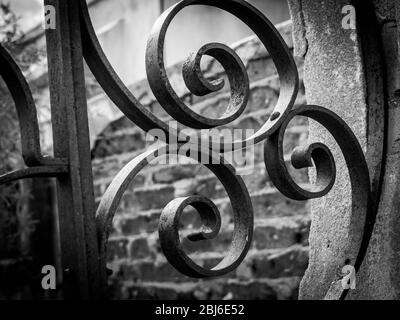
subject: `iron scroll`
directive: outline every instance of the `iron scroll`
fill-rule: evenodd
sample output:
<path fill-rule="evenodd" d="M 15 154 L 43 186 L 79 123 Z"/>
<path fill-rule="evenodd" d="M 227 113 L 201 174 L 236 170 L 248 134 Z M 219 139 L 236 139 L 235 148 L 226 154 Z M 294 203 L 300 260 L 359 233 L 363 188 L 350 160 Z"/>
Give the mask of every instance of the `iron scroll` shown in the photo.
<path fill-rule="evenodd" d="M 260 143 L 264 143 L 264 161 L 272 182 L 286 196 L 297 201 L 323 197 L 330 191 L 335 182 L 336 168 L 334 158 L 328 147 L 320 143 L 315 143 L 305 147 L 298 147 L 293 151 L 292 164 L 296 169 L 315 166 L 317 174 L 316 184 L 313 191 L 304 190 L 295 183 L 286 169 L 282 148 L 283 136 L 288 123 L 296 116 L 304 116 L 318 121 L 334 136 L 342 151 L 350 174 L 352 189 L 352 201 L 351 232 L 347 247 L 343 249 L 358 272 L 371 236 L 376 213 L 371 198 L 371 185 L 367 163 L 361 146 L 348 125 L 333 112 L 322 107 L 306 105 L 293 109 L 299 86 L 298 71 L 291 53 L 274 25 L 260 12 L 244 0 L 183 0 L 165 11 L 155 23 L 148 42 L 146 54 L 146 69 L 150 86 L 156 98 L 165 111 L 184 128 L 202 129 L 213 128 L 227 124 L 238 118 L 246 108 L 249 92 L 249 82 L 246 70 L 236 53 L 225 45 L 217 43 L 206 44 L 186 60 L 183 67 L 183 77 L 188 88 L 194 95 L 204 95 L 220 90 L 224 85 L 223 80 L 207 81 L 200 69 L 200 61 L 203 55 L 214 57 L 224 68 L 231 86 L 231 97 L 225 114 L 219 119 L 208 118 L 192 110 L 181 101 L 170 85 L 164 63 L 164 39 L 169 25 L 175 16 L 186 7 L 196 5 L 213 6 L 231 13 L 253 30 L 270 54 L 278 72 L 280 83 L 280 93 L 278 101 L 267 122 L 252 137 L 234 142 L 229 146 L 214 140 L 206 151 L 199 144 L 198 153 L 210 158 L 224 158 L 225 149 L 236 151 Z M 199 266 L 186 255 L 180 244 L 177 225 L 183 209 L 190 204 L 197 209 L 204 225 L 202 232 L 191 236 L 192 241 L 215 238 L 220 228 L 220 214 L 214 203 L 208 199 L 196 196 L 175 199 L 166 206 L 160 217 L 159 230 L 161 246 L 169 262 L 182 273 L 191 277 L 202 278 L 219 276 L 229 273 L 243 261 L 250 247 L 254 223 L 253 210 L 249 194 L 241 177 L 236 175 L 233 167 L 221 161 L 217 164 L 206 165 L 224 186 L 232 203 L 235 227 L 231 246 L 224 259 L 215 268 L 207 269 Z M 23 178 L 34 177 L 59 176 L 68 172 L 68 162 L 63 159 L 42 158 L 40 151 L 36 113 L 31 95 L 22 74 L 4 48 L 0 47 L 1 74 L 10 89 L 17 107 L 21 129 L 22 151 L 28 169 L 0 176 L 0 184 Z M 124 84 L 112 67 L 100 45 L 91 22 L 86 0 L 78 0 L 83 56 L 96 79 L 115 105 L 136 125 L 146 132 L 156 128 L 168 134 L 168 124 L 159 119 L 140 103 Z M 155 159 L 180 149 L 184 131 L 178 131 L 177 145 L 166 138 L 165 145 L 149 150 L 131 161 L 118 173 L 104 194 L 97 211 L 96 217 L 101 279 L 104 288 L 107 276 L 106 255 L 108 236 L 114 215 L 124 192 L 134 177 Z M 332 289 L 327 294 L 331 298 L 344 299 L 347 291 L 339 288 L 332 296 Z"/>

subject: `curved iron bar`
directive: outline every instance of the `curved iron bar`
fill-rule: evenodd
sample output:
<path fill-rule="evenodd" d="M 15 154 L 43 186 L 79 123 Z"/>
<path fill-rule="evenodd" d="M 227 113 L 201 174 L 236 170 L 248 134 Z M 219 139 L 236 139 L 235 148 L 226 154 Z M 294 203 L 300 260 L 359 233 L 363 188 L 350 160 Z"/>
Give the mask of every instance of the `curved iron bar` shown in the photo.
<path fill-rule="evenodd" d="M 0 176 L 0 185 L 24 178 L 41 177 L 52 177 L 67 172 L 66 160 L 43 156 L 41 152 L 39 131 L 38 122 L 35 104 L 28 84 L 20 69 L 12 57 L 4 47 L 0 44 L 0 74 L 10 92 L 16 107 L 20 130 L 21 140 L 21 150 L 24 161 L 28 168 L 13 172 Z"/>
<path fill-rule="evenodd" d="M 204 225 L 202 232 L 189 236 L 190 241 L 196 241 L 215 238 L 219 231 L 221 223 L 221 218 L 217 208 L 211 201 L 203 197 L 194 196 L 172 200 L 165 208 L 161 215 L 159 229 L 161 246 L 169 262 L 178 270 L 188 276 L 199 278 L 220 276 L 228 273 L 235 269 L 243 260 L 250 246 L 253 230 L 253 212 L 250 197 L 242 179 L 236 175 L 233 166 L 225 165 L 223 158 L 208 149 L 189 154 L 194 160 L 207 159 L 206 167 L 211 170 L 222 183 L 226 190 L 231 201 L 234 215 L 234 234 L 230 248 L 226 256 L 217 266 L 210 270 L 200 267 L 182 249 L 179 236 L 179 220 L 184 208 L 190 205 L 197 209 Z M 137 174 L 145 167 L 160 158 L 171 154 L 175 155 L 184 144 L 177 145 L 163 146 L 145 152 L 128 163 L 115 177 L 102 198 L 97 211 L 97 225 L 100 248 L 100 259 L 102 263 L 102 272 L 106 275 L 106 254 L 108 238 L 114 216 L 121 201 L 123 195 Z"/>
<path fill-rule="evenodd" d="M 304 200 L 322 197 L 328 193 L 334 185 L 335 175 L 335 164 L 332 154 L 326 146 L 320 143 L 314 143 L 308 146 L 295 149 L 292 155 L 292 164 L 297 169 L 311 167 L 313 159 L 316 170 L 316 190 L 312 191 L 304 190 L 297 185 L 289 175 L 283 157 L 283 146 L 284 134 L 288 124 L 296 116 L 304 116 L 312 119 L 320 123 L 332 134 L 342 151 L 349 171 L 352 193 L 352 208 L 349 227 L 349 237 L 347 243 L 347 247 L 343 249 L 343 265 L 347 265 L 350 260 L 358 272 L 364 258 L 369 241 L 372 234 L 372 227 L 375 221 L 376 213 L 371 192 L 370 176 L 367 163 L 362 149 L 356 137 L 350 128 L 340 117 L 330 110 L 319 106 L 306 105 L 295 109 L 288 116 L 278 131 L 265 140 L 264 159 L 268 173 L 274 185 L 286 196 L 295 200 Z M 327 293 L 327 297 L 339 299 L 346 296 L 347 291 L 334 283 Z"/>
<path fill-rule="evenodd" d="M 310 191 L 301 189 L 288 174 L 283 157 L 282 143 L 286 127 L 294 116 L 305 116 L 320 122 L 335 138 L 342 150 L 350 173 L 352 189 L 352 211 L 349 243 L 344 253 L 351 261 L 355 261 L 355 269 L 359 269 L 369 242 L 376 214 L 371 203 L 371 190 L 369 173 L 365 157 L 357 139 L 344 121 L 331 111 L 317 106 L 303 106 L 291 111 L 298 92 L 298 73 L 292 55 L 279 33 L 268 19 L 254 7 L 242 0 L 183 0 L 164 12 L 155 24 L 148 43 L 146 55 L 146 68 L 151 89 L 162 107 L 176 120 L 182 124 L 196 129 L 211 128 L 229 123 L 241 115 L 246 105 L 248 96 L 248 79 L 242 62 L 232 50 L 221 44 L 207 44 L 188 58 L 183 67 L 183 77 L 188 88 L 194 95 L 203 95 L 220 90 L 224 86 L 223 80 L 207 81 L 199 68 L 202 56 L 209 55 L 219 61 L 227 73 L 231 86 L 231 100 L 226 113 L 220 119 L 210 119 L 194 112 L 178 98 L 169 81 L 165 70 L 163 49 L 165 36 L 169 25 L 178 12 L 190 5 L 209 5 L 229 12 L 240 19 L 254 31 L 269 52 L 276 66 L 280 81 L 280 94 L 278 102 L 270 118 L 254 136 L 244 141 L 233 141 L 233 151 L 265 140 L 265 164 L 273 182 L 284 195 L 295 200 L 304 200 L 322 197 L 330 191 L 335 182 L 336 170 L 334 159 L 328 147 L 320 143 L 295 149 L 292 156 L 292 162 L 295 168 L 310 167 L 314 161 L 317 172 L 316 187 Z M 184 252 L 180 244 L 177 224 L 184 208 L 190 205 L 198 210 L 204 224 L 204 231 L 189 238 L 194 241 L 213 237 L 218 233 L 220 222 L 218 210 L 210 200 L 196 196 L 175 199 L 166 206 L 161 216 L 159 230 L 162 249 L 170 263 L 181 272 L 192 277 L 207 277 L 226 274 L 234 269 L 243 259 L 250 245 L 253 223 L 253 211 L 248 192 L 240 178 L 235 176 L 233 167 L 220 164 L 215 166 L 208 166 L 223 184 L 228 192 L 234 208 L 235 227 L 232 245 L 228 254 L 217 267 L 207 270 L 194 263 Z M 167 125 L 157 118 L 142 105 L 121 81 L 104 54 L 93 29 L 85 0 L 81 0 L 81 18 L 84 56 L 95 77 L 111 99 L 126 116 L 145 131 L 157 128 L 167 132 Z M 109 229 L 121 198 L 132 180 L 156 155 L 167 154 L 173 149 L 179 149 L 181 145 L 169 145 L 143 154 L 133 160 L 121 170 L 103 196 L 97 213 L 98 231 L 103 272 L 106 276 L 105 260 Z M 347 294 L 344 290 L 328 291 L 327 296 L 343 299 Z M 211 149 L 223 154 L 225 146 L 213 142 Z M 207 150 L 209 156 L 213 151 Z"/>
<path fill-rule="evenodd" d="M 280 126 L 287 114 L 293 106 L 298 90 L 298 72 L 293 58 L 283 39 L 272 23 L 257 9 L 245 1 L 239 0 L 226 1 L 222 0 L 183 0 L 165 11 L 155 23 L 148 42 L 146 56 L 146 67 L 149 83 L 153 93 L 162 106 L 175 120 L 188 126 L 199 129 L 204 128 L 209 128 L 228 123 L 240 114 L 242 105 L 235 106 L 230 103 L 228 116 L 224 116 L 219 119 L 210 119 L 199 115 L 183 104 L 175 94 L 168 79 L 164 63 L 164 43 L 167 30 L 173 18 L 184 8 L 193 5 L 209 5 L 227 11 L 245 23 L 257 35 L 268 51 L 275 64 L 280 80 L 280 93 L 279 98 L 270 118 L 255 135 L 243 141 L 233 142 L 233 149 L 241 148 L 263 140 Z M 234 71 L 239 72 L 235 66 L 226 62 L 232 55 L 230 51 L 222 50 L 217 59 L 225 69 L 230 79 L 238 81 L 231 75 Z M 212 55 L 208 52 L 202 52 L 201 48 L 197 56 L 204 54 Z M 239 93 L 235 90 L 231 95 L 231 100 Z M 248 84 L 244 82 L 238 86 L 244 88 Z"/>
<path fill-rule="evenodd" d="M 86 0 L 80 0 L 80 11 L 83 53 L 85 60 L 93 74 L 105 92 L 117 107 L 124 113 L 126 117 L 132 121 L 142 129 L 147 132 L 153 129 L 160 129 L 167 133 L 168 129 L 167 124 L 155 117 L 146 107 L 141 104 L 125 85 L 119 77 L 111 65 L 101 47 L 92 24 L 87 5 Z"/>
<path fill-rule="evenodd" d="M 175 103 L 164 103 L 168 112 L 177 120 L 181 120 L 180 122 L 189 126 L 201 129 L 225 125 L 237 119 L 244 112 L 249 96 L 249 81 L 246 69 L 239 57 L 233 50 L 225 45 L 217 43 L 210 43 L 200 48 L 197 54 L 191 54 L 185 62 L 183 66 L 183 77 L 186 85 L 192 93 L 198 96 L 203 96 L 222 89 L 225 83 L 223 79 L 219 79 L 208 83 L 201 70 L 200 65 L 203 56 L 207 55 L 217 60 L 225 68 L 231 87 L 231 95 L 229 103 L 225 113 L 218 119 L 210 119 L 199 114 L 193 111 L 182 102 L 173 91 L 172 87 L 167 78 L 164 78 L 166 90 L 167 90 Z M 157 86 L 159 82 L 154 78 L 150 76 L 150 85 L 154 93 L 157 92 L 158 96 L 166 97 Z M 152 71 L 151 54 L 155 50 L 149 46 L 148 51 L 150 56 L 147 61 L 148 73 L 160 71 Z M 184 116 L 181 118 L 180 109 Z M 162 72 L 166 72 L 164 66 L 161 66 L 164 68 Z M 160 61 L 164 61 L 161 56 Z"/>
<path fill-rule="evenodd" d="M 0 185 L 12 182 L 23 179 L 33 178 L 48 177 L 56 177 L 67 173 L 68 169 L 66 165 L 55 165 L 51 166 L 47 166 L 31 167 L 11 172 L 0 176 Z"/>
<path fill-rule="evenodd" d="M 222 44 L 208 44 L 200 50 L 194 59 L 197 60 L 206 54 L 217 58 L 225 68 L 232 86 L 231 101 L 226 113 L 221 119 L 209 119 L 195 113 L 181 102 L 174 92 L 167 77 L 163 60 L 163 45 L 166 32 L 173 17 L 185 7 L 193 5 L 207 5 L 220 8 L 233 14 L 249 26 L 257 35 L 268 50 L 276 66 L 280 79 L 280 94 L 277 104 L 268 121 L 252 136 L 243 141 L 232 141 L 229 146 L 218 141 L 211 141 L 213 150 L 234 150 L 243 148 L 262 141 L 279 127 L 292 107 L 298 93 L 299 81 L 297 69 L 293 57 L 280 34 L 269 20 L 253 6 L 242 0 L 184 0 L 171 7 L 156 22 L 147 45 L 146 58 L 146 69 L 151 89 L 163 108 L 180 123 L 197 129 L 213 127 L 230 122 L 239 116 L 244 109 L 247 102 L 247 74 L 243 74 L 244 70 L 243 65 L 232 51 Z M 140 103 L 123 83 L 109 62 L 100 45 L 93 27 L 85 0 L 81 0 L 81 16 L 83 47 L 83 51 L 85 59 L 95 77 L 106 93 L 119 109 L 131 120 L 146 132 L 152 129 L 160 129 L 166 133 L 166 143 L 171 137 L 178 140 L 187 135 L 180 129 L 176 137 L 168 131 L 168 125 L 156 117 Z M 206 80 L 200 75 L 195 60 L 194 67 L 190 57 L 184 68 L 184 77 L 194 94 L 203 94 L 220 89 L 222 81 L 212 84 L 206 84 Z M 193 88 L 201 83 L 201 88 Z"/>

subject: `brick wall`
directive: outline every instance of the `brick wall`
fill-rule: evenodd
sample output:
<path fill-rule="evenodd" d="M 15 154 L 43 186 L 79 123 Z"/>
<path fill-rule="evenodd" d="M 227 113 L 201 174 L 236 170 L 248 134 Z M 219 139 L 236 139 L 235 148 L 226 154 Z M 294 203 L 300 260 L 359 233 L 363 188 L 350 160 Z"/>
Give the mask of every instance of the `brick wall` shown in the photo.
<path fill-rule="evenodd" d="M 139 299 L 296 299 L 299 283 L 308 263 L 308 235 L 310 223 L 308 203 L 293 201 L 284 197 L 272 186 L 263 163 L 262 143 L 255 148 L 255 167 L 252 173 L 242 176 L 251 195 L 255 216 L 254 242 L 248 256 L 237 270 L 219 279 L 205 280 L 194 280 L 181 275 L 170 266 L 161 252 L 157 229 L 159 216 L 165 205 L 178 196 L 198 194 L 211 198 L 221 211 L 222 227 L 217 239 L 193 243 L 184 237 L 199 226 L 199 216 L 194 212 L 188 211 L 182 218 L 181 237 L 186 251 L 197 263 L 211 268 L 217 264 L 230 244 L 233 229 L 230 202 L 220 182 L 205 168 L 200 165 L 190 163 L 147 167 L 138 176 L 124 197 L 114 221 L 114 226 L 108 248 L 109 267 L 113 270 L 110 280 L 110 293 L 113 298 Z M 236 51 L 242 59 L 247 69 L 251 85 L 250 99 L 245 112 L 230 128 L 259 128 L 267 119 L 277 100 L 279 91 L 279 81 L 271 58 L 257 39 L 252 37 L 234 45 Z M 123 166 L 146 148 L 145 134 L 123 116 L 109 125 L 98 137 L 92 152 L 96 196 L 98 200 L 116 174 Z M 181 75 L 181 65 L 176 65 L 169 70 L 171 82 L 182 99 L 196 110 L 209 114 L 213 114 L 227 105 L 228 94 L 226 90 L 203 97 L 192 96 L 185 87 Z M 294 146 L 306 142 L 308 135 L 306 118 L 295 118 L 290 125 L 285 141 L 285 149 L 288 154 Z M 130 88 L 152 112 L 167 122 L 169 117 L 153 97 L 146 81 L 141 81 Z M 277 26 L 289 47 L 292 48 L 291 23 L 285 23 Z M 208 61 L 205 67 L 208 77 L 220 77 L 222 71 L 214 61 Z M 307 170 L 294 170 L 287 162 L 298 184 L 308 184 Z M 304 103 L 304 92 L 302 88 L 297 104 Z M 103 95 L 96 103 L 109 103 Z M 299 73 L 302 74 L 302 62 L 298 61 Z"/>

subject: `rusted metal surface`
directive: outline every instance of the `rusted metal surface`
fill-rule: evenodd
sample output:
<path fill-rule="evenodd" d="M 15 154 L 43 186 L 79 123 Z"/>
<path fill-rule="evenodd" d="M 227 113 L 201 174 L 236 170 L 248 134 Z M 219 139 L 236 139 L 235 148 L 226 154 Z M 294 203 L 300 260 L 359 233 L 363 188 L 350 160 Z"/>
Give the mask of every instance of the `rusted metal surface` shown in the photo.
<path fill-rule="evenodd" d="M 374 227 L 370 246 L 364 242 L 360 250 L 364 258 L 363 266 L 357 274 L 357 287 L 346 297 L 352 299 L 385 296 L 381 292 L 395 291 L 390 283 L 393 279 L 388 272 L 380 273 L 381 268 L 390 258 L 390 242 L 383 234 L 388 234 L 389 227 L 382 228 L 382 220 L 389 219 L 391 225 L 393 221 L 386 212 L 377 214 L 379 207 L 392 207 L 394 203 L 384 204 L 381 197 L 383 182 L 389 174 L 387 163 L 387 136 L 390 131 L 388 124 L 388 88 L 391 81 L 386 72 L 384 45 L 395 44 L 392 40 L 382 38 L 383 26 L 376 20 L 386 20 L 383 8 L 390 5 L 391 1 L 357 0 L 350 1 L 334 0 L 324 0 L 320 2 L 308 2 L 297 0 L 290 0 L 294 29 L 294 40 L 298 47 L 305 47 L 299 53 L 305 54 L 305 68 L 304 81 L 308 103 L 320 105 L 338 113 L 357 134 L 365 154 L 369 169 L 371 184 L 370 212 L 377 216 L 376 223 L 370 222 L 370 227 L 365 233 L 369 238 Z M 343 289 L 339 279 L 343 279 L 344 270 L 349 263 L 353 266 L 356 260 L 349 258 L 343 248 L 348 247 L 348 238 L 352 236 L 353 229 L 348 229 L 349 220 L 354 214 L 353 186 L 350 181 L 345 158 L 330 132 L 317 122 L 310 121 L 310 141 L 323 141 L 329 146 L 337 161 L 337 182 L 332 190 L 325 198 L 311 201 L 311 214 L 314 222 L 310 232 L 310 258 L 308 268 L 301 282 L 299 299 L 336 298 Z M 338 27 L 343 21 L 342 7 L 351 3 L 356 13 L 354 17 L 354 28 L 347 29 Z M 388 63 L 389 70 L 395 70 L 396 63 Z M 329 287 L 332 282 L 337 282 L 337 288 Z M 329 15 L 321 15 L 321 11 L 331 12 Z M 382 279 L 390 277 L 385 285 Z M 375 270 L 369 266 L 375 264 Z M 311 175 L 317 170 L 311 170 Z"/>
<path fill-rule="evenodd" d="M 95 223 L 95 209 L 90 150 L 88 122 L 82 48 L 79 13 L 79 1 L 46 0 L 45 4 L 54 6 L 56 10 L 56 28 L 46 30 L 47 49 L 53 130 L 54 152 L 56 156 L 68 159 L 69 172 L 67 177 L 57 179 L 57 186 L 58 212 L 61 248 L 61 274 L 63 278 L 63 292 L 65 297 L 82 299 L 98 297 L 100 291 L 98 287 L 100 279 L 98 260 L 98 250 Z"/>
<path fill-rule="evenodd" d="M 376 208 L 372 197 L 370 179 L 368 167 L 363 151 L 356 137 L 346 123 L 333 112 L 322 107 L 307 105 L 295 109 L 289 114 L 281 128 L 266 140 L 264 158 L 267 170 L 275 186 L 287 197 L 297 200 L 319 198 L 327 194 L 331 189 L 334 183 L 336 170 L 333 157 L 327 146 L 320 143 L 315 143 L 299 149 L 295 149 L 292 155 L 292 163 L 295 168 L 304 168 L 312 166 L 311 158 L 316 168 L 316 174 L 315 191 L 304 190 L 295 183 L 288 173 L 283 157 L 283 140 L 286 127 L 295 116 L 303 116 L 313 119 L 322 125 L 332 134 L 342 151 L 350 174 L 352 194 L 352 213 L 350 218 L 349 233 L 350 237 L 346 241 L 343 251 L 347 261 L 358 271 L 364 258 L 376 216 Z M 345 298 L 347 291 L 342 288 L 341 280 L 332 284 L 326 295 L 325 299 L 336 299 Z"/>
<path fill-rule="evenodd" d="M 232 146 L 226 146 L 226 149 L 233 150 L 261 142 L 280 126 L 287 114 L 293 106 L 298 90 L 298 72 L 292 55 L 281 36 L 271 22 L 260 12 L 245 1 L 235 0 L 226 1 L 220 0 L 206 0 L 200 1 L 184 0 L 168 9 L 156 22 L 149 38 L 146 54 L 146 69 L 151 89 L 163 108 L 178 122 L 197 129 L 214 127 L 228 121 L 219 119 L 207 119 L 195 113 L 179 99 L 173 90 L 167 76 L 163 60 L 163 47 L 165 35 L 169 25 L 175 15 L 187 6 L 196 5 L 209 5 L 228 11 L 240 19 L 252 29 L 268 50 L 274 62 L 280 77 L 280 95 L 272 117 L 252 136 L 243 141 L 234 141 Z M 168 133 L 168 125 L 156 117 L 140 103 L 123 83 L 114 70 L 103 52 L 91 23 L 86 2 L 81 0 L 82 12 L 81 11 L 82 25 L 83 50 L 86 61 L 94 75 L 106 93 L 115 104 L 127 117 L 144 130 L 159 129 Z M 222 45 L 218 44 L 219 57 L 225 61 L 235 60 L 234 55 Z M 238 76 L 242 70 L 241 63 L 228 65 L 227 75 Z M 213 149 L 224 150 L 224 146 L 217 141 L 213 141 Z M 239 87 L 241 91 L 246 92 L 247 84 L 242 82 Z M 240 113 L 242 106 L 233 107 L 234 114 Z M 166 139 L 177 140 L 174 134 L 166 134 Z M 178 131 L 177 137 L 186 136 Z M 239 77 L 246 79 L 248 75 L 243 75 Z M 239 100 L 246 101 L 245 96 Z M 236 89 L 234 95 L 239 94 Z M 237 81 L 241 78 L 237 78 L 233 81 Z"/>
<path fill-rule="evenodd" d="M 140 103 L 122 82 L 105 56 L 93 29 L 85 0 L 45 0 L 46 4 L 55 5 L 57 13 L 57 29 L 46 31 L 48 51 L 54 146 L 56 159 L 66 159 L 67 166 L 49 167 L 44 166 L 6 175 L 0 179 L 0 183 L 31 176 L 57 176 L 57 186 L 64 297 L 99 298 L 104 292 L 107 281 L 106 256 L 108 238 L 113 218 L 124 193 L 135 176 L 155 159 L 180 150 L 182 143 L 174 144 L 167 139 L 172 136 L 167 134 L 166 145 L 150 150 L 134 159 L 119 172 L 103 196 L 95 217 L 83 70 L 83 57 L 106 93 L 121 111 L 138 126 L 147 132 L 157 128 L 168 134 L 168 124 L 159 119 Z M 265 16 L 244 0 L 183 0 L 166 11 L 156 22 L 149 39 L 146 56 L 146 68 L 150 85 L 161 106 L 185 128 L 205 129 L 217 127 L 231 122 L 240 116 L 246 106 L 249 94 L 249 85 L 246 70 L 239 58 L 229 47 L 217 43 L 207 44 L 185 62 L 183 72 L 185 82 L 193 94 L 203 95 L 220 90 L 224 84 L 222 80 L 207 81 L 200 69 L 200 61 L 203 55 L 211 56 L 220 62 L 227 73 L 231 88 L 231 98 L 225 114 L 220 119 L 212 119 L 196 113 L 183 103 L 173 90 L 166 73 L 163 50 L 165 35 L 173 18 L 184 8 L 193 5 L 210 5 L 231 13 L 251 28 L 268 50 L 276 66 L 280 80 L 280 93 L 278 101 L 269 119 L 251 138 L 232 142 L 228 150 L 238 150 L 265 141 L 265 163 L 272 180 L 282 193 L 292 199 L 301 200 L 322 197 L 329 192 L 335 181 L 336 168 L 332 154 L 326 146 L 320 143 L 297 149 L 293 152 L 292 163 L 297 168 L 310 167 L 313 160 L 317 170 L 316 186 L 310 191 L 301 189 L 288 174 L 283 157 L 282 145 L 285 129 L 294 116 L 305 116 L 318 121 L 332 133 L 342 150 L 350 172 L 353 193 L 352 236 L 347 247 L 343 249 L 358 270 L 362 261 L 370 236 L 370 229 L 374 222 L 374 211 L 370 209 L 371 189 L 368 168 L 362 149 L 349 127 L 333 112 L 318 106 L 305 106 L 292 110 L 299 88 L 298 72 L 292 55 L 279 33 Z M 224 259 L 215 268 L 207 269 L 196 264 L 182 249 L 178 231 L 178 222 L 184 208 L 191 205 L 198 211 L 203 223 L 203 231 L 188 237 L 193 241 L 215 238 L 219 231 L 221 219 L 217 207 L 208 199 L 196 195 L 172 200 L 161 213 L 159 229 L 161 246 L 168 260 L 176 269 L 189 276 L 200 278 L 220 276 L 229 273 L 242 262 L 250 246 L 253 229 L 253 210 L 248 192 L 241 178 L 236 175 L 234 168 L 222 160 L 215 164 L 205 164 L 222 183 L 230 198 L 233 210 L 235 228 L 231 245 Z M 35 116 L 34 107 L 21 74 L 6 54 L 1 50 L 2 75 L 12 91 L 18 90 L 14 97 L 20 115 L 23 151 L 28 164 L 41 165 L 36 121 L 30 122 Z M 214 140 L 207 149 L 199 138 L 198 159 L 222 159 L 226 146 Z M 341 291 L 334 297 L 343 298 L 346 293 Z M 186 136 L 180 129 L 178 137 Z M 24 123 L 30 124 L 22 129 Z"/>
<path fill-rule="evenodd" d="M 69 172 L 67 166 L 40 166 L 38 167 L 32 167 L 14 171 L 0 176 L 0 185 L 23 179 L 33 178 L 48 177 L 54 177 L 61 176 Z"/>
<path fill-rule="evenodd" d="M 166 33 L 171 22 L 176 15 L 187 6 L 198 5 L 209 5 L 227 11 L 245 23 L 256 34 L 267 49 L 273 60 L 280 78 L 280 93 L 278 101 L 272 113 L 276 116 L 270 119 L 252 136 L 243 141 L 234 141 L 231 150 L 232 150 L 260 142 L 279 127 L 287 114 L 293 106 L 298 90 L 298 72 L 293 58 L 283 39 L 273 25 L 262 13 L 245 1 L 199 0 L 184 0 L 165 11 L 155 23 L 149 38 L 146 53 L 146 69 L 150 86 L 161 106 L 177 121 L 190 127 L 199 129 L 204 128 L 211 128 L 225 123 L 230 118 L 214 119 L 207 119 L 195 113 L 179 99 L 173 90 L 167 76 L 164 63 L 164 42 Z M 222 63 L 228 75 L 240 72 L 235 65 Z M 231 53 L 221 47 L 220 60 L 235 59 Z M 234 107 L 232 111 L 227 108 L 227 112 L 235 112 L 240 113 L 242 107 Z M 238 87 L 246 89 L 247 83 L 243 83 Z M 205 54 L 212 55 L 200 49 L 199 55 Z M 217 149 L 217 143 L 214 143 L 213 149 Z M 238 93 L 232 92 L 231 98 Z M 223 145 L 220 150 L 223 151 Z"/>
<path fill-rule="evenodd" d="M 219 155 L 207 150 L 203 152 L 199 151 L 192 159 L 208 159 L 209 164 L 205 166 L 211 170 L 222 183 L 231 201 L 234 214 L 234 233 L 230 249 L 225 258 L 214 268 L 210 270 L 201 267 L 191 260 L 184 252 L 181 246 L 178 233 L 180 216 L 184 208 L 190 205 L 198 210 L 203 223 L 203 232 L 190 237 L 191 241 L 196 241 L 213 238 L 218 234 L 221 222 L 220 214 L 215 206 L 210 200 L 196 196 L 175 199 L 168 204 L 161 214 L 159 229 L 161 246 L 168 260 L 176 269 L 189 276 L 199 278 L 219 276 L 230 272 L 236 268 L 244 258 L 249 248 L 251 242 L 253 229 L 253 212 L 250 197 L 242 179 L 235 174 L 234 168 L 229 165 L 225 165 Z M 107 190 L 102 199 L 97 212 L 100 244 L 100 256 L 103 263 L 103 271 L 105 274 L 106 252 L 109 231 L 111 227 L 113 218 L 124 193 L 135 177 L 142 169 L 160 157 L 175 153 L 181 146 L 163 146 L 140 155 L 125 166 L 117 175 Z M 211 164 L 216 160 L 222 163 L 218 164 Z"/>
<path fill-rule="evenodd" d="M 239 57 L 233 50 L 224 45 L 216 43 L 211 43 L 200 48 L 197 54 L 192 54 L 184 63 L 182 72 L 185 83 L 188 89 L 194 94 L 198 96 L 203 96 L 213 92 L 221 90 L 225 84 L 223 79 L 219 79 L 212 82 L 207 81 L 203 75 L 200 66 L 201 59 L 205 55 L 212 57 L 218 61 L 226 71 L 231 88 L 231 95 L 229 103 L 223 116 L 217 119 L 210 119 L 196 113 L 186 106 L 178 99 L 180 107 L 179 109 L 174 105 L 166 103 L 162 105 L 169 106 L 167 110 L 171 115 L 174 114 L 174 118 L 184 124 L 202 129 L 225 125 L 235 120 L 241 115 L 245 108 L 248 101 L 249 93 L 249 81 L 246 69 Z M 172 94 L 172 87 L 168 85 L 168 91 Z M 149 67 L 155 65 L 148 62 Z M 156 88 L 152 92 L 159 92 Z M 151 80 L 150 85 L 155 84 Z M 176 111 L 181 109 L 181 113 Z M 155 79 L 150 76 L 149 79 Z M 189 121 L 187 114 L 191 119 Z"/>

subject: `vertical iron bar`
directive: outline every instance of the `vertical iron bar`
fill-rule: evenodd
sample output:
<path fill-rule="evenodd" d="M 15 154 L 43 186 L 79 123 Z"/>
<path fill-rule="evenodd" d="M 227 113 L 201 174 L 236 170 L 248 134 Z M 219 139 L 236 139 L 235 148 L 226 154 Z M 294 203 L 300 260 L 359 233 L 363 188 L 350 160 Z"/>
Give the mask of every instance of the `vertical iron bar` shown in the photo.
<path fill-rule="evenodd" d="M 59 220 L 62 275 L 62 290 L 65 299 L 88 299 L 99 298 L 99 276 L 98 249 L 95 224 L 94 207 L 94 197 L 87 110 L 81 36 L 78 6 L 80 0 L 45 0 L 45 5 L 53 5 L 56 10 L 56 29 L 47 29 L 46 34 L 52 115 L 54 150 L 55 156 L 69 159 L 69 174 L 64 177 L 57 179 L 57 195 Z"/>

